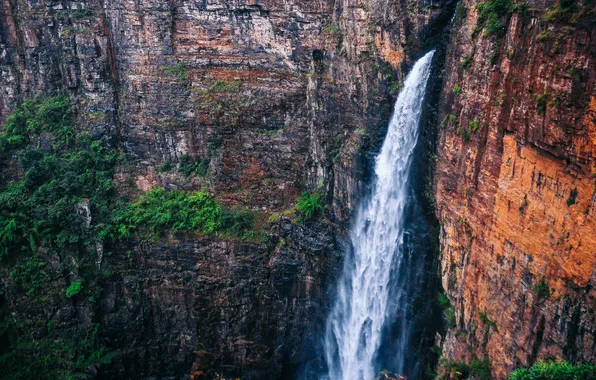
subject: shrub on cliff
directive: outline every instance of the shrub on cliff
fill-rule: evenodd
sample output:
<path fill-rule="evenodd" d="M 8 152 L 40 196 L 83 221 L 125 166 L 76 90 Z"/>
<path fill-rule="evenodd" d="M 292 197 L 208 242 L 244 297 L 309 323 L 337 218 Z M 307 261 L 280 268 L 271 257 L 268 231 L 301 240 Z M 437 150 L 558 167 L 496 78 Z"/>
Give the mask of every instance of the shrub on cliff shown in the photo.
<path fill-rule="evenodd" d="M 537 363 L 531 367 L 526 369 L 517 369 L 510 375 L 509 380 L 592 380 L 596 380 L 596 366 L 588 364 L 578 365 L 571 364 L 565 361 L 560 360 L 556 361 L 546 362 L 542 361 Z"/>
<path fill-rule="evenodd" d="M 575 188 L 570 191 L 570 195 L 567 200 L 566 202 L 568 206 L 570 206 L 576 203 L 576 201 L 578 194 L 577 188 Z"/>
<path fill-rule="evenodd" d="M 534 285 L 534 291 L 535 291 L 538 298 L 547 299 L 549 298 L 550 294 L 550 289 L 548 284 L 543 280 L 538 283 Z"/>
<path fill-rule="evenodd" d="M 490 363 L 488 359 L 481 360 L 477 359 L 473 359 L 470 364 L 469 367 L 471 378 L 474 378 L 476 380 L 491 380 L 492 376 L 490 370 Z"/>
<path fill-rule="evenodd" d="M 457 323 L 456 322 L 456 318 L 454 308 L 449 299 L 446 295 L 441 292 L 437 293 L 437 301 L 443 312 L 443 319 L 445 324 L 448 329 L 456 327 Z"/>
<path fill-rule="evenodd" d="M 585 11 L 583 11 L 576 0 L 561 0 L 558 5 L 552 8 L 547 9 L 543 16 L 544 21 L 552 23 L 557 22 L 570 22 L 572 23 L 577 22 L 578 18 L 582 17 L 584 12 L 587 14 L 589 14 L 590 1 L 585 1 L 584 4 Z M 575 14 L 573 13 L 579 11 Z"/>
<path fill-rule="evenodd" d="M 308 219 L 311 219 L 316 216 L 324 212 L 324 206 L 321 195 L 317 193 L 312 193 L 304 192 L 298 200 L 296 205 L 296 209 L 301 213 Z"/>
<path fill-rule="evenodd" d="M 70 284 L 66 291 L 66 296 L 69 298 L 71 298 L 80 293 L 82 289 L 82 285 L 81 281 L 75 281 Z"/>
<path fill-rule="evenodd" d="M 26 102 L 8 117 L 0 136 L 0 167 L 7 167 L 9 163 L 19 168 L 19 178 L 12 182 L 0 184 L 0 259 L 17 286 L 6 288 L 13 292 L 10 303 L 0 304 L 0 336 L 6 344 L 0 355 L 0 378 L 48 379 L 84 377 L 89 366 L 107 363 L 114 357 L 103 345 L 97 328 L 84 323 L 64 334 L 64 328 L 54 329 L 52 318 L 46 321 L 41 310 L 55 311 L 77 294 L 92 296 L 97 289 L 96 244 L 111 240 L 114 224 L 113 215 L 119 204 L 112 179 L 114 166 L 120 157 L 84 133 L 75 134 L 67 98 L 59 96 L 50 98 L 37 98 Z M 82 279 L 73 283 L 65 290 L 62 278 L 72 271 Z M 27 317 L 27 313 L 36 314 L 34 319 Z"/>
<path fill-rule="evenodd" d="M 155 236 L 162 236 L 165 232 L 196 231 L 207 233 L 214 233 L 218 228 L 222 211 L 220 206 L 211 195 L 205 192 L 195 192 L 169 191 L 162 188 L 155 188 L 150 190 L 143 195 L 127 209 L 121 211 L 117 217 L 119 221 L 118 229 L 120 237 L 127 238 L 135 230 L 145 231 Z"/>
<path fill-rule="evenodd" d="M 5 122 L 3 131 L 0 135 L 0 154 L 23 147 L 36 137 L 43 133 L 50 133 L 54 134 L 57 141 L 62 144 L 69 145 L 72 141 L 73 135 L 73 131 L 71 123 L 71 114 L 67 98 L 63 96 L 55 96 L 57 97 L 45 98 L 40 97 L 25 101 L 23 105 L 10 115 Z"/>
<path fill-rule="evenodd" d="M 209 234 L 222 233 L 243 238 L 248 237 L 247 232 L 253 228 L 253 217 L 249 212 L 245 211 L 224 210 L 212 195 L 204 191 L 189 192 L 181 191 L 171 191 L 161 188 L 154 188 L 144 194 L 131 204 L 119 210 L 115 217 L 118 223 L 116 230 L 119 238 L 128 238 L 134 233 L 146 234 L 153 238 L 163 237 L 166 233 L 174 233 L 182 231 Z"/>
<path fill-rule="evenodd" d="M 485 29 L 485 35 L 501 37 L 505 33 L 505 29 L 509 18 L 513 10 L 513 4 L 512 0 L 488 0 L 490 1 L 481 2 L 477 4 L 478 16 L 477 23 L 473 34 L 477 34 L 480 30 Z"/>
<path fill-rule="evenodd" d="M 252 213 L 245 211 L 224 210 L 213 196 L 206 192 L 189 192 L 152 189 L 131 204 L 116 193 L 113 180 L 114 166 L 123 158 L 86 133 L 76 132 L 67 98 L 60 96 L 49 98 L 37 98 L 26 102 L 8 117 L 0 133 L 0 168 L 12 165 L 19 168 L 17 181 L 0 184 L 0 259 L 13 281 L 11 300 L 0 305 L 0 338 L 7 343 L 0 353 L 0 378 L 50 379 L 84 377 L 89 367 L 107 363 L 116 356 L 104 347 L 99 325 L 82 322 L 74 328 L 53 328 L 53 320 L 44 320 L 39 310 L 55 310 L 67 303 L 93 301 L 101 288 L 98 261 L 109 255 L 110 243 L 127 238 L 133 233 L 148 233 L 155 236 L 178 231 L 227 234 L 243 238 L 254 236 Z M 195 172 L 204 176 L 209 162 L 204 160 L 196 164 L 190 159 L 189 175 Z M 23 310 L 41 315 L 39 319 L 27 318 Z M 65 282 L 72 273 L 76 273 L 77 281 Z M 21 311 L 17 319 L 12 312 L 16 309 Z"/>
<path fill-rule="evenodd" d="M 210 159 L 200 159 L 196 163 L 189 155 L 183 154 L 180 158 L 180 164 L 179 171 L 184 174 L 185 177 L 188 177 L 195 173 L 196 173 L 203 177 L 207 175 L 210 163 Z"/>
<path fill-rule="evenodd" d="M 93 141 L 87 134 L 80 134 L 70 142 L 70 148 L 52 146 L 41 149 L 37 147 L 6 144 L 2 148 L 10 147 L 13 154 L 17 159 L 24 172 L 22 180 L 10 183 L 0 190 L 0 256 L 34 253 L 42 245 L 46 251 L 60 253 L 76 252 L 84 245 L 93 240 L 105 238 L 109 233 L 112 222 L 114 187 L 112 179 L 114 164 L 118 161 L 119 156 L 103 147 L 99 141 Z M 36 112 L 20 109 L 14 112 L 24 118 L 17 123 L 28 126 L 22 141 L 29 141 L 36 133 L 57 130 L 73 130 L 67 122 L 68 106 L 62 106 L 62 101 L 51 100 L 49 104 L 42 102 L 35 106 Z M 82 202 L 88 204 L 89 213 L 93 214 L 94 228 L 83 228 L 85 216 L 81 206 Z M 19 127 L 5 130 L 0 136 L 0 141 L 11 141 Z"/>

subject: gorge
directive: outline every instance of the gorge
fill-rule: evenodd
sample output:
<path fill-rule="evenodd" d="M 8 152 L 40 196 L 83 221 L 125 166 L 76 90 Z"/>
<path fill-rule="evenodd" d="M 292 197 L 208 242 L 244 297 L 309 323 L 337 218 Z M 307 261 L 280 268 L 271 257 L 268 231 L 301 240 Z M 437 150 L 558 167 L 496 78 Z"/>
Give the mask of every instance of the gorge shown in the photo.
<path fill-rule="evenodd" d="M 0 0 L 0 378 L 286 379 L 342 379 L 405 375 L 410 379 L 507 379 L 516 368 L 527 368 L 543 360 L 564 360 L 578 365 L 596 362 L 596 243 L 594 159 L 596 120 L 596 12 L 591 1 L 398 1 L 147 0 Z M 367 259 L 377 272 L 365 272 Z"/>

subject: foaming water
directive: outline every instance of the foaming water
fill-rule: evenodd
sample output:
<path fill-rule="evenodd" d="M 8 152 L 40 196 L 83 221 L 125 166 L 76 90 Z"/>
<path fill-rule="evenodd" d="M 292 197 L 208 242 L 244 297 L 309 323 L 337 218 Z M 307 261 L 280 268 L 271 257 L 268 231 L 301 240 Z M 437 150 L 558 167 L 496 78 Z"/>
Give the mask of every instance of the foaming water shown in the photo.
<path fill-rule="evenodd" d="M 408 197 L 407 190 L 408 178 L 419 131 L 419 124 L 426 86 L 431 70 L 433 50 L 418 60 L 407 77 L 395 104 L 394 110 L 381 151 L 376 158 L 375 173 L 370 194 L 360 205 L 350 233 L 352 251 L 347 255 L 337 292 L 337 300 L 328 318 L 324 344 L 329 380 L 372 380 L 378 371 L 375 361 L 382 340 L 383 330 L 388 314 L 388 303 L 397 301 L 389 299 L 392 270 L 402 260 L 403 252 L 400 248 L 404 243 L 404 213 Z M 395 357 L 401 357 L 406 346 L 407 331 L 400 331 L 396 339 L 400 339 Z M 405 324 L 401 329 L 408 329 Z"/>

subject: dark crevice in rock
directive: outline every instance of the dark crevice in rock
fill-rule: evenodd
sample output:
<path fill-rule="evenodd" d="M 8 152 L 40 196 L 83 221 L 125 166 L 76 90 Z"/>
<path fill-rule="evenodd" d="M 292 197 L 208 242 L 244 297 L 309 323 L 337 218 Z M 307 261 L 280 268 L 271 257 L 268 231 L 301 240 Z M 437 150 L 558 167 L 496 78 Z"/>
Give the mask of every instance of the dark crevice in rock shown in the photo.
<path fill-rule="evenodd" d="M 117 54 L 111 27 L 110 26 L 110 22 L 106 13 L 105 1 L 101 0 L 100 4 L 101 16 L 101 26 L 103 34 L 107 37 L 106 51 L 111 81 L 113 88 L 113 112 L 114 122 L 116 129 L 116 134 L 114 143 L 116 147 L 121 147 L 123 136 L 123 127 L 120 118 L 120 82 L 118 72 Z"/>

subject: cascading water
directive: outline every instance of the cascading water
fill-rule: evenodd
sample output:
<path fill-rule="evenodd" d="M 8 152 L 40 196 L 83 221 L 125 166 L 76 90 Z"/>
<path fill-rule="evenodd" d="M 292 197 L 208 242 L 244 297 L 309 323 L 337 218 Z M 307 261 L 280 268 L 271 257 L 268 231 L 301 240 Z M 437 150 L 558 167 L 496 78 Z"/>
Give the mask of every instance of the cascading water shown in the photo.
<path fill-rule="evenodd" d="M 345 262 L 342 276 L 338 285 L 336 302 L 328 318 L 325 339 L 325 353 L 328 369 L 328 378 L 332 380 L 370 380 L 374 378 L 378 369 L 375 364 L 377 352 L 382 342 L 384 328 L 389 311 L 389 302 L 399 302 L 399 299 L 390 299 L 392 284 L 396 283 L 391 277 L 403 257 L 404 233 L 404 215 L 408 199 L 408 178 L 418 136 L 419 125 L 426 85 L 431 71 L 432 51 L 417 61 L 407 78 L 395 104 L 394 110 L 381 151 L 376 159 L 375 172 L 370 195 L 359 207 L 350 235 L 352 249 Z M 395 356 L 404 355 L 407 323 L 403 323 L 395 339 L 400 339 Z"/>

